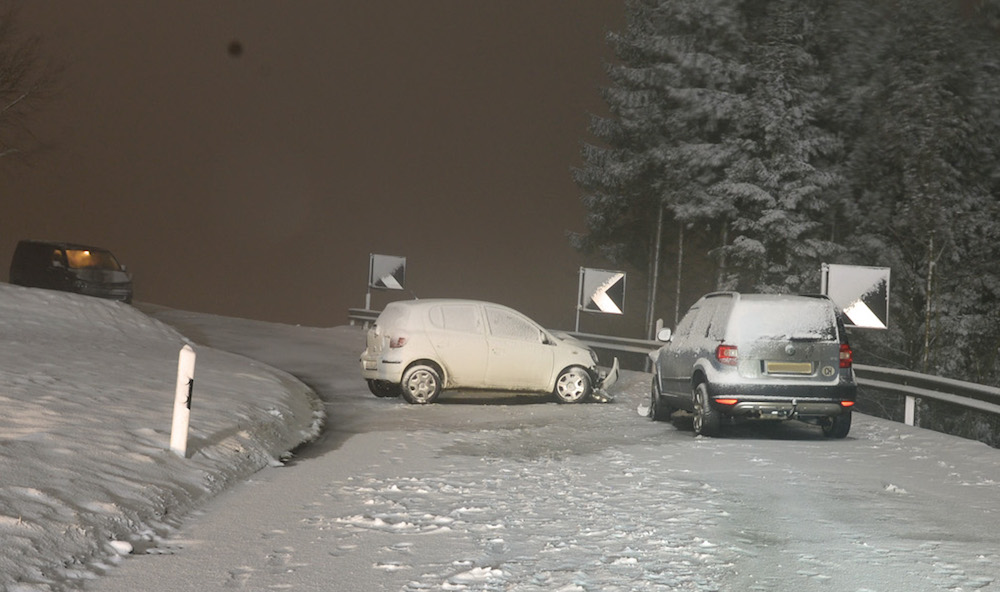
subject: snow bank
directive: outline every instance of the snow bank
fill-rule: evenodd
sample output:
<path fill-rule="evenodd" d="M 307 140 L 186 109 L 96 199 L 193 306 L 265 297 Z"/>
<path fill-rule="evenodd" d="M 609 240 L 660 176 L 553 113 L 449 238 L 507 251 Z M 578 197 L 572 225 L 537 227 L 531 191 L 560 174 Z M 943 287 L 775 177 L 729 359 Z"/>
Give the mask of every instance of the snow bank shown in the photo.
<path fill-rule="evenodd" d="M 228 485 L 280 459 L 286 452 L 318 435 L 324 418 L 322 404 L 310 389 L 287 373 L 236 355 L 196 346 L 197 359 L 187 459 L 168 451 L 179 348 L 187 342 L 181 334 L 127 305 L 74 295 L 0 284 L 0 492 L 0 590 L 63 590 L 68 583 L 95 577 L 129 551 L 151 546 L 174 529 L 185 514 Z"/>

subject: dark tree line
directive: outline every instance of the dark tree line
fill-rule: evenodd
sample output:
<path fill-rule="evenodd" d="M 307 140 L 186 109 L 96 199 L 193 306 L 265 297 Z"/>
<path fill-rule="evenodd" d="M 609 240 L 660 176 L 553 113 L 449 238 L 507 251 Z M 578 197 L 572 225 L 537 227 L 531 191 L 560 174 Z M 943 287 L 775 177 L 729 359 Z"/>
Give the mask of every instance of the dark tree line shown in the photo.
<path fill-rule="evenodd" d="M 590 131 L 597 140 L 584 146 L 583 166 L 573 172 L 588 211 L 587 234 L 572 237 L 575 244 L 646 274 L 658 314 L 668 320 L 699 296 L 708 276 L 713 289 L 776 292 L 818 292 L 822 262 L 890 267 L 892 271 L 890 330 L 853 334 L 866 363 L 903 367 L 984 382 L 1000 381 L 1000 264 L 1000 0 L 627 0 L 625 29 L 608 36 L 618 59 L 609 66 L 610 86 L 604 90 L 609 116 L 594 118 Z"/>

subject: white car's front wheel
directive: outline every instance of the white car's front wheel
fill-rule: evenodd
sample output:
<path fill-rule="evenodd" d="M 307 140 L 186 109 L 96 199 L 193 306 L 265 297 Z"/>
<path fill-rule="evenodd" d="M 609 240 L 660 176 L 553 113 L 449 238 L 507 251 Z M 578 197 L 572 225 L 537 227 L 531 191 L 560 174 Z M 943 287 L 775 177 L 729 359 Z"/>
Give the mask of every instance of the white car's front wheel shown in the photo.
<path fill-rule="evenodd" d="M 403 397 L 411 404 L 426 404 L 433 403 L 438 397 L 442 388 L 442 383 L 440 375 L 436 369 L 429 365 L 418 364 L 407 369 L 402 376 L 401 389 Z"/>
<path fill-rule="evenodd" d="M 562 403 L 577 403 L 583 401 L 591 392 L 591 378 L 588 372 L 584 369 L 580 367 L 571 367 L 563 371 L 559 376 L 556 382 L 555 393 L 558 401 Z"/>

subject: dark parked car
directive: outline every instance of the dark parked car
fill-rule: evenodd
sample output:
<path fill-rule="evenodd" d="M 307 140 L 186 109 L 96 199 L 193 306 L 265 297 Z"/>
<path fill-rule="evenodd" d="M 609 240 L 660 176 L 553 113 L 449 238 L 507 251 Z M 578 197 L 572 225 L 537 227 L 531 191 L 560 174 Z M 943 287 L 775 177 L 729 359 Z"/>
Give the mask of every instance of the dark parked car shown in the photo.
<path fill-rule="evenodd" d="M 70 243 L 23 240 L 18 243 L 13 256 L 10 271 L 10 283 L 30 287 L 52 289 L 117 300 L 131 303 L 133 295 L 132 277 L 109 250 L 101 248 Z"/>
<path fill-rule="evenodd" d="M 693 305 L 673 332 L 666 328 L 657 337 L 666 344 L 651 355 L 654 361 L 654 376 L 651 389 L 649 416 L 655 420 L 667 420 L 673 411 L 681 409 L 692 412 L 695 435 L 717 435 L 723 425 L 742 420 L 799 420 L 820 425 L 827 436 L 841 438 L 848 434 L 857 390 L 853 367 L 853 353 L 848 343 L 844 326 L 833 303 L 826 296 L 747 294 L 720 292 L 706 295 Z"/>

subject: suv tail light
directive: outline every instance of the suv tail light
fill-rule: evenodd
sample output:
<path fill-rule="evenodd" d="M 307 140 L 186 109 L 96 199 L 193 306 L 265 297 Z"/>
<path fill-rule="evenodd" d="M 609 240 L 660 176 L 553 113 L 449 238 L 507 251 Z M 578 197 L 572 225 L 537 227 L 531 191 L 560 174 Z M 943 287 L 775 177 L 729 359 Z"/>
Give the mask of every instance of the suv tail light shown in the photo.
<path fill-rule="evenodd" d="M 851 368 L 853 363 L 853 352 L 848 344 L 844 343 L 840 344 L 839 363 L 840 368 Z"/>
<path fill-rule="evenodd" d="M 738 358 L 738 351 L 737 346 L 733 345 L 720 344 L 716 350 L 716 358 L 720 363 L 728 365 L 736 365 Z"/>
<path fill-rule="evenodd" d="M 407 338 L 403 336 L 398 336 L 396 337 L 391 337 L 389 343 L 390 348 L 395 349 L 403 347 L 407 343 Z"/>

